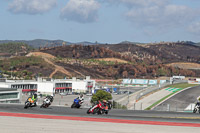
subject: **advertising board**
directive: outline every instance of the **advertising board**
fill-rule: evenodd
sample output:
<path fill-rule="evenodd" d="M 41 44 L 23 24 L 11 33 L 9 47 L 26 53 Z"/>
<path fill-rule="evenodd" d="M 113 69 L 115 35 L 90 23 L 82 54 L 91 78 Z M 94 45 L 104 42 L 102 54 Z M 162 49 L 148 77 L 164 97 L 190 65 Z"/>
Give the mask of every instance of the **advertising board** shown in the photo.
<path fill-rule="evenodd" d="M 144 79 L 132 79 L 132 84 L 148 84 L 148 80 Z"/>
<path fill-rule="evenodd" d="M 149 85 L 156 85 L 157 84 L 157 80 L 149 80 Z"/>

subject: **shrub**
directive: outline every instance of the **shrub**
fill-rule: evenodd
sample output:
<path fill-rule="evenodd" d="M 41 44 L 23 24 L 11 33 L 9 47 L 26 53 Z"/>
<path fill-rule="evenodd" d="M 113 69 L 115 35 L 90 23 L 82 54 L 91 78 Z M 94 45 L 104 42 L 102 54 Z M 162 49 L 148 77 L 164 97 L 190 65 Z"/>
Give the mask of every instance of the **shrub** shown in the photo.
<path fill-rule="evenodd" d="M 99 100 L 101 101 L 106 100 L 111 100 L 112 99 L 112 95 L 109 93 L 103 90 L 99 90 L 96 92 L 97 93 L 93 95 L 91 101 L 91 103 L 94 103 Z"/>

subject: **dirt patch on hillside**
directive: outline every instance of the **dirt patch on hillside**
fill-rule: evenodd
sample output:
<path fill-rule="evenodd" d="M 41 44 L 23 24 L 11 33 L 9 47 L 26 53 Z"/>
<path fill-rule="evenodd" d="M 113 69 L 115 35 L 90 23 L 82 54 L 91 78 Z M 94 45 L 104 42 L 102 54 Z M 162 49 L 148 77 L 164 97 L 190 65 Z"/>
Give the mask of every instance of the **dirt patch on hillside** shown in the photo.
<path fill-rule="evenodd" d="M 69 71 L 65 70 L 62 66 L 57 66 L 59 65 L 53 64 L 55 63 L 50 60 L 55 58 L 56 58 L 56 57 L 50 54 L 41 52 L 32 52 L 27 55 L 25 56 L 38 56 L 42 57 L 45 61 L 55 67 L 55 69 L 49 76 L 51 79 L 58 71 L 65 74 L 70 77 L 71 77 L 71 75 Z"/>
<path fill-rule="evenodd" d="M 96 60 L 104 61 L 108 61 L 122 63 L 127 63 L 129 62 L 121 59 L 113 58 L 101 58 Z"/>
<path fill-rule="evenodd" d="M 196 63 L 182 62 L 176 62 L 178 63 L 173 63 L 167 64 L 167 66 L 171 66 L 180 68 L 185 69 L 194 69 L 198 70 L 199 69 L 200 71 L 200 64 Z"/>
<path fill-rule="evenodd" d="M 26 55 L 27 56 L 40 56 L 40 57 L 53 59 L 56 58 L 56 57 L 50 54 L 41 52 L 32 52 Z"/>

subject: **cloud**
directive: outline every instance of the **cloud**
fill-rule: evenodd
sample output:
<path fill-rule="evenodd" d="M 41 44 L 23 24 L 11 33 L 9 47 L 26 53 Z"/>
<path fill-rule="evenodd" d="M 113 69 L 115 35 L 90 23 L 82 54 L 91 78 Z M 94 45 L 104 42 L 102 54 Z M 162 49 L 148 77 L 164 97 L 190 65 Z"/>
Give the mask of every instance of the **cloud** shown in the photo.
<path fill-rule="evenodd" d="M 124 4 L 129 7 L 139 7 L 144 6 L 142 7 L 147 6 L 156 5 L 161 6 L 166 4 L 169 3 L 169 0 L 102 0 L 105 2 L 116 3 L 120 4 Z"/>
<path fill-rule="evenodd" d="M 182 31 L 188 32 L 188 31 L 196 34 L 200 34 L 200 13 L 200 9 L 193 7 L 183 3 L 179 2 L 179 4 L 174 2 L 173 0 L 100 0 L 105 3 L 109 3 L 109 6 L 114 5 L 122 5 L 126 7 L 127 9 L 123 14 L 123 15 L 126 19 L 128 21 L 135 27 L 139 28 L 145 35 L 150 36 L 157 34 L 166 34 L 172 31 L 182 29 Z"/>
<path fill-rule="evenodd" d="M 195 22 L 193 23 L 188 27 L 188 31 L 194 34 L 199 35 L 200 35 L 200 22 Z"/>
<path fill-rule="evenodd" d="M 62 8 L 60 17 L 63 19 L 65 19 L 78 22 L 83 23 L 93 22 L 97 20 L 98 16 L 98 9 L 100 8 L 100 4 L 97 1 L 93 0 L 69 0 L 69 1 L 65 7 L 63 8 Z"/>
<path fill-rule="evenodd" d="M 161 25 L 166 26 L 179 26 L 188 22 L 192 21 L 196 16 L 197 10 L 195 10 L 186 6 L 178 5 L 164 5 L 162 6 L 155 5 L 151 6 L 147 6 L 140 8 L 133 8 L 128 11 L 125 15 L 128 20 L 136 24 L 141 25 L 157 26 Z"/>
<path fill-rule="evenodd" d="M 171 0 L 107 0 L 110 3 L 116 4 L 116 3 L 125 5 L 126 6 L 128 10 L 124 13 L 124 15 L 128 21 L 129 21 L 134 25 L 142 27 L 150 27 L 152 26 L 158 28 L 165 27 L 169 28 L 170 27 L 174 27 L 185 26 L 191 22 L 193 22 L 196 18 L 200 17 L 199 12 L 200 14 L 200 10 L 192 8 L 188 6 L 184 5 L 173 4 Z M 106 2 L 105 0 L 103 1 Z"/>
<path fill-rule="evenodd" d="M 47 12 L 53 8 L 57 5 L 57 0 L 13 0 L 9 5 L 8 10 L 13 13 L 18 14 L 41 14 Z"/>

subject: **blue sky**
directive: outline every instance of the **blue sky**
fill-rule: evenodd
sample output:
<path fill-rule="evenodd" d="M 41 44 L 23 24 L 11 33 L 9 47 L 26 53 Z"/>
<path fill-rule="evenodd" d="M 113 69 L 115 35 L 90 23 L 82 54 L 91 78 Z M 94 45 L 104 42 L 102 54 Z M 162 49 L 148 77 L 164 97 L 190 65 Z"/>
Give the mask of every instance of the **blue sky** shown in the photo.
<path fill-rule="evenodd" d="M 166 41 L 189 41 L 200 42 L 200 0 L 1 0 L 0 7 L 0 40 L 22 40 L 45 39 L 55 40 L 60 39 L 72 42 L 78 42 L 85 41 L 107 43 L 118 43 L 123 41 L 142 42 L 144 43 Z"/>

